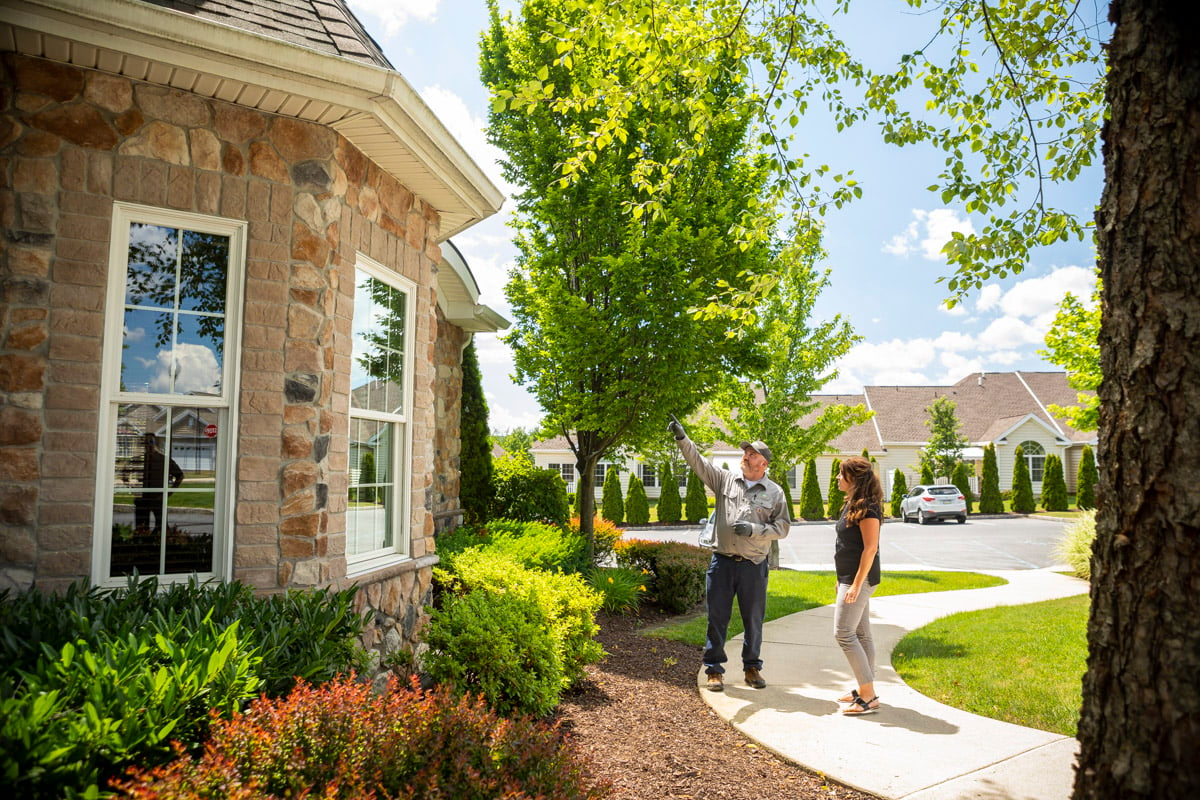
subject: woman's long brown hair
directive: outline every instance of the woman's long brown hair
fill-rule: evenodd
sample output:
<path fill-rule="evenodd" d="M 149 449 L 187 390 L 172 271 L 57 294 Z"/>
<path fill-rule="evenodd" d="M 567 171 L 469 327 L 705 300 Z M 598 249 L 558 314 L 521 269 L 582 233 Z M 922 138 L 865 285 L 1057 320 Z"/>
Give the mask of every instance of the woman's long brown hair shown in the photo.
<path fill-rule="evenodd" d="M 882 506 L 883 490 L 870 461 L 860 456 L 852 456 L 841 463 L 839 472 L 850 485 L 845 502 L 845 516 L 847 521 L 853 524 L 859 524 L 872 506 Z"/>

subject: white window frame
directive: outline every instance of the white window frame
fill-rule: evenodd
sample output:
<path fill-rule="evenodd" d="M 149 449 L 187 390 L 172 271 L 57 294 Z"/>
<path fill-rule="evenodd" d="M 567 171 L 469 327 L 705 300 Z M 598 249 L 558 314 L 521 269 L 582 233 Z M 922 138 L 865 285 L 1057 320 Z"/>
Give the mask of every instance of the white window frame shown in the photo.
<path fill-rule="evenodd" d="M 575 464 L 571 463 L 549 463 L 548 468 L 559 473 L 565 483 L 568 492 L 575 491 Z"/>
<path fill-rule="evenodd" d="M 347 428 L 350 434 L 354 419 L 371 419 L 400 427 L 391 455 L 390 473 L 393 477 L 393 500 L 390 511 L 394 534 L 392 546 L 357 554 L 350 554 L 347 529 L 346 563 L 348 577 L 358 576 L 411 559 L 412 455 L 413 372 L 415 367 L 417 299 L 417 284 L 363 254 L 358 252 L 355 267 L 356 277 L 354 285 L 358 285 L 358 273 L 364 273 L 406 294 L 405 344 L 403 382 L 404 414 L 395 414 L 355 408 L 348 403 Z M 351 511 L 347 506 L 347 528 Z"/>
<path fill-rule="evenodd" d="M 643 462 L 638 464 L 639 472 L 639 478 L 642 482 L 644 487 L 649 488 L 660 488 L 660 484 L 658 476 L 658 470 L 652 465 Z"/>
<path fill-rule="evenodd" d="M 1033 484 L 1041 484 L 1044 478 L 1045 462 L 1047 454 L 1045 446 L 1035 440 L 1026 440 L 1020 443 L 1026 463 L 1031 482 Z M 1026 446 L 1032 444 L 1039 448 L 1039 452 L 1033 453 L 1029 452 Z M 1034 478 L 1035 470 L 1035 460 L 1040 462 L 1036 468 L 1040 474 L 1036 479 Z"/>
<path fill-rule="evenodd" d="M 101 407 L 99 416 L 91 573 L 93 585 L 108 587 L 126 586 L 127 576 L 110 577 L 112 538 L 112 499 L 114 487 L 115 440 L 120 405 L 141 403 L 158 406 L 214 409 L 225 432 L 217 437 L 214 459 L 213 572 L 197 573 L 197 579 L 229 579 L 233 573 L 234 500 L 236 496 L 236 476 L 239 384 L 247 235 L 246 221 L 139 205 L 117 201 L 112 210 L 105 329 L 102 352 Z M 221 396 L 197 396 L 180 403 L 184 395 L 121 391 L 121 371 L 130 224 L 142 223 L 228 236 L 229 246 L 222 361 Z M 191 574 L 141 575 L 156 578 L 163 583 L 187 582 Z"/>

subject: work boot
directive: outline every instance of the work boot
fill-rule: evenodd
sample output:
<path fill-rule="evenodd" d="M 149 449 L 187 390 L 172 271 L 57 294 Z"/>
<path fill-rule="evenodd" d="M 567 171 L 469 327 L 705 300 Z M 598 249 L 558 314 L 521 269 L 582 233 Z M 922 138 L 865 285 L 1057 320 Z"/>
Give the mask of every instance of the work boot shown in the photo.
<path fill-rule="evenodd" d="M 714 692 L 719 692 L 723 691 L 723 678 L 722 674 L 713 672 L 707 674 L 707 690 Z"/>
<path fill-rule="evenodd" d="M 745 671 L 745 681 L 747 685 L 753 688 L 760 689 L 765 688 L 766 682 L 757 668 L 750 668 Z"/>

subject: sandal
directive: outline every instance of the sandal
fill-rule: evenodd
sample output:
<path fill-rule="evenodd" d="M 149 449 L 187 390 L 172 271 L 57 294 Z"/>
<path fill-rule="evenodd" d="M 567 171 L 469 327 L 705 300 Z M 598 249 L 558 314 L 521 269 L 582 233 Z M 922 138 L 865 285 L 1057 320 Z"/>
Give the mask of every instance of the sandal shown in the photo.
<path fill-rule="evenodd" d="M 855 702 L 859 698 L 859 694 L 856 689 L 852 689 L 848 694 L 844 695 L 838 699 L 838 703 L 850 703 Z"/>
<path fill-rule="evenodd" d="M 878 696 L 868 701 L 859 696 L 855 696 L 850 706 L 842 710 L 843 715 L 849 716 L 864 715 L 874 713 L 879 709 L 879 700 Z"/>

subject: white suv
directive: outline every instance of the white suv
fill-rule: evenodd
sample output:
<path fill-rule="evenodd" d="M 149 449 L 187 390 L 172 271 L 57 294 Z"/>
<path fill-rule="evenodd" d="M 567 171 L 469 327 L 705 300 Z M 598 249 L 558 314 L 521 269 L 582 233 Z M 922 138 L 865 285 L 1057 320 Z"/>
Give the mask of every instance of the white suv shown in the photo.
<path fill-rule="evenodd" d="M 900 514 L 903 521 L 907 522 L 914 516 L 920 524 L 927 524 L 932 520 L 954 518 L 961 524 L 966 522 L 966 504 L 964 496 L 955 485 L 917 485 L 901 500 Z"/>

